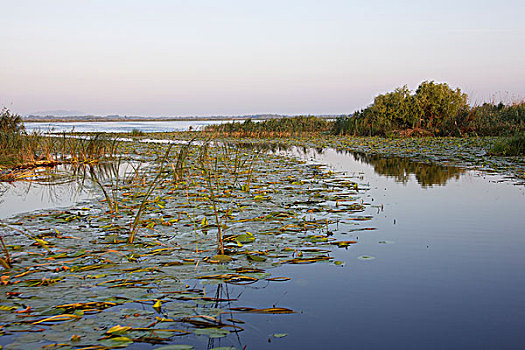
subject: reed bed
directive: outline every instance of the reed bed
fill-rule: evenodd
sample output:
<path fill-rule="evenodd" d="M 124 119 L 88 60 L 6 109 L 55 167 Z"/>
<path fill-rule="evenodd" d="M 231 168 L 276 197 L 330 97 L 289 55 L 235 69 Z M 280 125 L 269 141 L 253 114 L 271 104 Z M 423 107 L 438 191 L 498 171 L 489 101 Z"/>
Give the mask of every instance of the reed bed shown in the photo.
<path fill-rule="evenodd" d="M 319 117 L 311 116 L 297 116 L 277 119 L 270 119 L 258 122 L 254 122 L 250 118 L 243 122 L 235 122 L 216 125 L 210 125 L 205 127 L 204 132 L 208 134 L 215 134 L 220 136 L 268 138 L 277 138 L 297 136 L 307 133 L 319 134 L 328 132 L 332 127 L 333 122 Z"/>

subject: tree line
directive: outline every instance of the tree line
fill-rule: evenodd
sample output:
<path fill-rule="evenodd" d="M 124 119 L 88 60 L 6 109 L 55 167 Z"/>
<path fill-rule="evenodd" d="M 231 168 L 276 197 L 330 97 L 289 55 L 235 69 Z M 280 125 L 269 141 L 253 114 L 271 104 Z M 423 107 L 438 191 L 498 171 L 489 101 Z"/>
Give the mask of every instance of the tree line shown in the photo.
<path fill-rule="evenodd" d="M 413 92 L 408 89 L 406 85 L 391 92 L 376 96 L 372 104 L 350 116 L 341 116 L 336 119 L 332 129 L 332 134 L 343 135 L 376 136 L 424 136 L 428 135 L 443 136 L 458 136 L 477 135 L 481 136 L 496 135 L 510 135 L 525 130 L 525 102 L 515 103 L 510 105 L 487 103 L 473 107 L 468 106 L 468 96 L 459 89 L 452 89 L 445 83 L 436 83 L 432 81 L 425 81 Z"/>

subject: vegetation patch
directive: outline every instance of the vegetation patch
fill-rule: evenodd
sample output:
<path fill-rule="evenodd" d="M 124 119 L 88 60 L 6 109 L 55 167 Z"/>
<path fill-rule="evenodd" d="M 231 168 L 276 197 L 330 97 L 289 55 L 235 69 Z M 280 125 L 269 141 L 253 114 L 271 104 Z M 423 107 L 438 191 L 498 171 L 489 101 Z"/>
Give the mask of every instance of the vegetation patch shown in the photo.
<path fill-rule="evenodd" d="M 471 108 L 467 103 L 468 97 L 458 89 L 452 89 L 445 83 L 438 83 L 425 81 L 419 85 L 415 92 L 410 91 L 406 86 L 396 89 L 392 92 L 377 96 L 369 107 L 356 112 L 351 116 L 342 116 L 337 119 L 333 127 L 332 132 L 337 135 L 382 136 L 446 136 L 491 135 L 507 135 L 520 130 L 525 130 L 525 102 L 515 103 L 511 105 L 485 103 L 481 106 Z"/>
<path fill-rule="evenodd" d="M 520 133 L 522 134 L 517 134 L 511 137 L 502 139 L 497 142 L 491 150 L 490 153 L 495 155 L 508 156 L 521 156 L 525 155 L 525 133 Z"/>
<path fill-rule="evenodd" d="M 32 169 L 44 167 L 53 167 L 59 164 L 67 163 L 72 164 L 93 164 L 106 159 L 111 159 L 115 152 L 117 144 L 116 140 L 105 134 L 97 134 L 87 137 L 77 137 L 65 134 L 59 135 L 45 135 L 35 132 L 27 134 L 20 116 L 11 114 L 9 110 L 5 109 L 1 112 L 0 121 L 0 181 L 13 181 L 30 177 Z"/>

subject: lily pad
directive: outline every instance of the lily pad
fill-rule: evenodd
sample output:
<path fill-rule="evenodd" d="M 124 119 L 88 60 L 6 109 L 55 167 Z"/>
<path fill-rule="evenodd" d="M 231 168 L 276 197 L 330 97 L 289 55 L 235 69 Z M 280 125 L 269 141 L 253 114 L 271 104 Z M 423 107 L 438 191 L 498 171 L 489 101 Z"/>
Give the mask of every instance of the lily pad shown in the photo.
<path fill-rule="evenodd" d="M 286 333 L 276 333 L 271 335 L 275 338 L 282 338 L 288 336 L 288 334 Z"/>
<path fill-rule="evenodd" d="M 360 256 L 357 258 L 360 260 L 366 261 L 369 260 L 374 260 L 375 258 L 375 257 L 364 255 Z"/>
<path fill-rule="evenodd" d="M 212 327 L 214 328 L 202 328 L 194 330 L 194 333 L 198 335 L 206 335 L 211 338 L 220 338 L 224 337 L 230 333 L 229 331 L 221 328 L 216 328 Z"/>
<path fill-rule="evenodd" d="M 157 350 L 190 350 L 194 349 L 194 346 L 190 345 L 182 344 L 173 344 L 171 345 L 163 346 L 155 348 Z"/>

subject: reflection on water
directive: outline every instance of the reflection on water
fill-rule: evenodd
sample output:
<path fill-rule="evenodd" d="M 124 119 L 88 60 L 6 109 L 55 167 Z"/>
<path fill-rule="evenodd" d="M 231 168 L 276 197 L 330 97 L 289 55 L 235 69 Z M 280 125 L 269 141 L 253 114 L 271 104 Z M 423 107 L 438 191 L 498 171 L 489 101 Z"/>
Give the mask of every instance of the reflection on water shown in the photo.
<path fill-rule="evenodd" d="M 103 162 L 95 165 L 73 164 L 63 164 L 53 167 L 36 168 L 27 175 L 27 179 L 10 183 L 0 181 L 0 218 L 4 218 L 25 212 L 49 208 L 65 207 L 72 205 L 76 202 L 91 198 L 93 185 L 90 171 L 91 167 L 99 179 L 104 180 L 114 178 L 118 171 L 120 175 L 132 169 L 128 162 L 120 164 L 116 162 Z"/>
<path fill-rule="evenodd" d="M 338 150 L 336 153 L 351 157 L 358 162 L 370 165 L 374 168 L 375 173 L 384 176 L 394 178 L 397 182 L 405 184 L 409 182 L 413 175 L 418 183 L 424 188 L 431 187 L 435 185 L 442 186 L 446 185 L 448 180 L 453 179 L 459 179 L 460 175 L 464 174 L 466 170 L 456 167 L 439 165 L 434 163 L 426 163 L 412 160 L 408 158 L 396 157 L 387 157 L 364 153 Z M 326 149 L 320 147 L 312 148 L 304 146 L 292 146 L 288 144 L 271 142 L 263 143 L 242 142 L 236 144 L 242 147 L 250 149 L 254 149 L 276 153 L 290 153 L 305 157 L 319 158 L 325 154 Z"/>
<path fill-rule="evenodd" d="M 461 174 L 465 173 L 465 170 L 456 167 L 444 166 L 431 163 L 426 163 L 414 161 L 406 158 L 394 157 L 384 157 L 377 155 L 372 155 L 354 152 L 347 152 L 351 154 L 356 161 L 360 161 L 373 166 L 374 170 L 377 174 L 389 177 L 393 177 L 397 182 L 406 184 L 410 179 L 411 175 L 414 175 L 418 183 L 423 187 L 431 187 L 434 185 L 438 185 L 442 186 L 446 185 L 447 181 L 453 178 L 458 179 Z"/>

